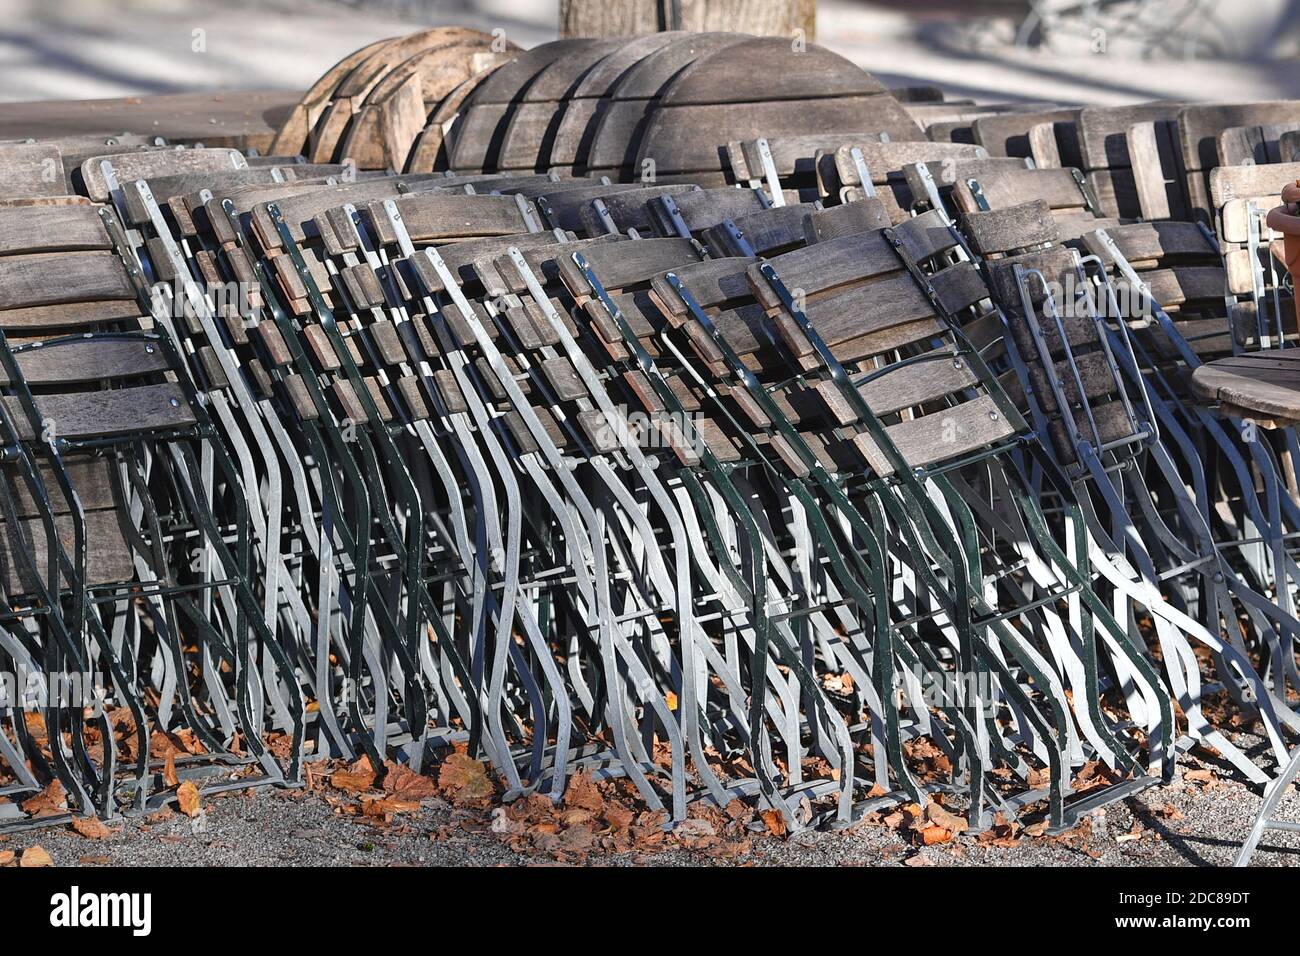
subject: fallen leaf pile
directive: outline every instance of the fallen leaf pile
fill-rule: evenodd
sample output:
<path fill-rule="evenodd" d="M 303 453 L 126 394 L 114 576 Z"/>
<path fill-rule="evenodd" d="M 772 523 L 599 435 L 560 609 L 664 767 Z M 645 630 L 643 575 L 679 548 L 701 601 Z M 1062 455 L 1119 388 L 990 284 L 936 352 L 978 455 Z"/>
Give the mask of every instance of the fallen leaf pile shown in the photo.
<path fill-rule="evenodd" d="M 580 862 L 595 852 L 635 853 L 646 857 L 672 849 L 689 849 L 720 860 L 747 857 L 754 845 L 749 827 L 755 812 L 740 800 L 733 800 L 724 810 L 701 802 L 690 806 L 687 819 L 669 828 L 667 811 L 637 810 L 626 782 L 598 782 L 586 772 L 574 775 L 560 804 L 554 804 L 548 796 L 535 793 L 492 811 L 489 829 L 518 852 L 547 855 L 564 862 Z M 764 819 L 769 831 L 777 824 Z"/>

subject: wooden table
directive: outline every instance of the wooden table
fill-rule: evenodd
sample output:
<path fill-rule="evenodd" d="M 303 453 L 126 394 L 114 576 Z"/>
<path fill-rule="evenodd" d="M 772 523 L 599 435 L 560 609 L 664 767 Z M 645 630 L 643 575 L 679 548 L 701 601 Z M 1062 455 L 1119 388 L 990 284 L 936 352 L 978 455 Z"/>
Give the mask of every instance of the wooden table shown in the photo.
<path fill-rule="evenodd" d="M 44 101 L 0 104 L 0 140 L 40 139 L 74 135 L 131 133 L 146 136 L 162 136 L 174 143 L 202 142 L 213 147 L 254 148 L 265 153 L 280 125 L 301 97 L 300 91 L 231 91 L 157 95 L 97 100 Z"/>
<path fill-rule="evenodd" d="M 1226 414 L 1252 419 L 1261 427 L 1284 427 L 1300 422 L 1300 348 L 1266 350 L 1221 358 L 1197 368 L 1190 377 L 1193 394 L 1209 403 L 1220 404 Z"/>

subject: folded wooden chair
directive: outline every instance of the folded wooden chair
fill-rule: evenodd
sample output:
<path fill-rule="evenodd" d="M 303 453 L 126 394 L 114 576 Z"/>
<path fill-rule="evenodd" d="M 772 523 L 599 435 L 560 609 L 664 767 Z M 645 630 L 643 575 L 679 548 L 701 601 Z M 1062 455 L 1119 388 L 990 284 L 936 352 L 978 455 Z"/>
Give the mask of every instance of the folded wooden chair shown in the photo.
<path fill-rule="evenodd" d="M 3 267 L 11 282 L 4 306 L 6 370 L 6 422 L 14 454 L 28 462 L 9 477 L 26 483 L 27 504 L 10 495 L 6 523 L 7 600 L 35 594 L 50 632 L 44 664 L 47 678 L 78 671 L 85 679 L 104 675 L 130 715 L 125 749 L 135 768 L 130 782 L 117 780 L 118 734 L 99 702 L 50 703 L 45 710 L 55 772 L 80 811 L 111 815 L 120 803 L 154 807 L 165 794 L 151 800 L 150 733 L 188 732 L 201 759 L 180 761 L 177 771 L 212 791 L 247 786 L 253 778 L 229 779 L 229 766 L 257 762 L 269 782 L 296 778 L 304 705 L 289 663 L 262 622 L 249 578 L 251 537 L 247 502 L 236 470 L 190 384 L 161 300 L 151 296 L 122 226 L 110 210 L 85 206 L 32 206 L 9 210 Z M 264 741 L 266 694 L 283 703 L 290 767 L 281 769 Z M 72 281 L 44 288 L 29 277 L 54 255 Z M 96 758 L 88 757 L 82 707 L 98 705 Z M 221 781 L 202 782 L 214 763 L 227 766 Z M 62 751 L 64 729 L 71 731 L 75 766 Z M 266 648 L 271 668 L 259 671 L 260 649 Z M 30 481 L 41 470 L 51 485 Z"/>
<path fill-rule="evenodd" d="M 1056 244 L 1046 250 L 1015 253 L 988 263 L 993 284 L 1026 376 L 1025 391 L 1034 406 L 1034 416 L 1058 461 L 1074 481 L 1095 551 L 1094 563 L 1117 593 L 1117 614 L 1125 601 L 1138 600 L 1150 611 L 1170 688 L 1187 717 L 1192 737 L 1210 740 L 1223 755 L 1252 779 L 1263 779 L 1262 772 L 1203 718 L 1200 667 L 1186 639 L 1209 646 L 1228 691 L 1239 701 L 1257 701 L 1275 747 L 1280 738 L 1272 704 L 1240 641 L 1220 639 L 1219 615 L 1224 615 L 1223 630 L 1230 634 L 1237 619 L 1231 596 L 1248 605 L 1248 613 L 1264 614 L 1269 603 L 1238 578 L 1214 544 L 1207 518 L 1178 479 L 1174 459 L 1159 440 L 1159 426 L 1124 324 L 1112 333 L 1102 318 L 1115 312 L 1103 264 L 1094 257 L 1086 264 L 1075 251 Z M 1103 295 L 1093 291 L 1092 276 L 1102 276 Z M 1156 502 L 1173 500 L 1174 506 L 1161 515 Z M 1275 620 L 1262 620 L 1270 644 Z M 1160 494 L 1148 488 L 1148 473 Z"/>
<path fill-rule="evenodd" d="M 1220 166 L 1210 174 L 1210 193 L 1215 225 L 1227 275 L 1230 319 L 1236 341 L 1242 349 L 1282 347 L 1296 342 L 1294 290 L 1285 266 L 1273 245 L 1282 239 L 1267 226 L 1268 211 L 1281 204 L 1281 188 L 1300 177 L 1300 163 L 1289 164 Z"/>
<path fill-rule="evenodd" d="M 946 169 L 989 160 L 983 147 L 970 145 L 916 142 L 882 143 L 849 140 L 815 157 L 820 192 L 824 199 L 847 202 L 874 195 L 886 204 L 893 222 L 901 222 L 918 202 L 926 202 L 929 194 L 913 192 L 904 171 L 914 164 L 921 163 Z"/>
<path fill-rule="evenodd" d="M 749 420 L 756 412 L 741 413 L 728 388 L 723 398 L 682 353 L 661 339 L 668 315 L 659 304 L 666 293 L 662 274 L 645 291 L 638 291 L 617 247 L 609 247 L 598 258 L 586 251 L 573 253 L 560 270 L 565 283 L 583 309 L 592 337 L 613 362 L 610 377 L 620 379 L 680 463 L 674 483 L 684 528 L 674 531 L 675 551 L 681 561 L 682 533 L 692 539 L 691 561 L 712 591 L 694 615 L 702 623 L 717 616 L 708 606 L 721 601 L 718 634 L 712 624 L 700 638 L 708 669 L 717 674 L 711 694 L 702 681 L 692 697 L 703 706 L 711 696 L 725 699 L 730 728 L 713 723 L 714 746 L 727 750 L 745 746 L 756 778 L 725 781 L 728 791 L 753 788 L 793 826 L 807 826 L 810 814 L 799 812 L 798 798 L 834 797 L 830 816 L 846 822 L 853 818 L 855 787 L 849 732 L 797 648 L 812 638 L 826 648 L 859 639 L 861 627 L 833 584 L 822 594 L 799 593 L 799 580 L 816 589 L 812 541 L 834 539 L 817 503 L 801 485 L 793 494 L 781 480 L 766 494 L 764 475 L 784 475 L 786 467 Z M 674 274 L 701 269 L 703 281 L 743 288 L 743 272 L 753 257 L 697 263 L 689 245 L 678 245 L 681 264 Z M 839 774 L 804 780 L 798 725 L 802 714 L 811 722 L 814 747 Z M 859 657 L 841 647 L 838 653 L 854 659 L 840 663 L 858 682 L 848 696 L 872 701 L 876 731 L 884 726 L 879 706 Z M 793 529 L 764 502 L 772 492 L 802 516 Z M 769 732 L 782 741 L 787 755 L 783 769 L 776 766 L 768 749 Z M 693 747 L 692 760 L 711 782 L 726 772 L 709 766 Z M 689 654 L 688 633 L 682 635 L 684 660 L 701 658 Z M 771 666 L 778 660 L 792 671 L 788 678 Z M 854 584 L 859 600 L 871 605 L 860 585 Z M 736 536 L 739 553 L 723 543 Z M 724 744 L 727 728 L 739 736 Z M 894 801 L 872 798 L 871 807 Z M 830 550 L 832 562 L 840 561 L 838 550 Z M 759 471 L 747 476 L 746 461 Z M 683 729 L 692 740 L 690 722 Z M 799 556 L 788 564 L 786 553 Z"/>
<path fill-rule="evenodd" d="M 648 735 L 656 720 L 672 744 L 671 794 L 674 817 L 685 815 L 684 757 L 674 718 L 659 694 L 646 695 L 646 685 L 660 665 L 675 673 L 667 660 L 641 662 L 623 632 L 658 631 L 658 610 L 629 582 L 626 549 L 615 546 L 622 524 L 614 515 L 631 513 L 617 476 L 600 468 L 610 440 L 605 419 L 579 394 L 581 382 L 569 359 L 554 353 L 562 323 L 539 283 L 550 244 L 529 247 L 537 272 L 517 246 L 510 270 L 527 275 L 535 287 L 523 296 L 511 293 L 495 305 L 470 304 L 461 283 L 432 248 L 418 251 L 389 203 L 382 230 L 395 233 L 403 261 L 396 268 L 406 276 L 411 314 L 431 323 L 440 345 L 422 359 L 443 366 L 432 371 L 438 394 L 458 428 L 458 449 L 482 494 L 480 536 L 488 537 L 503 589 L 494 622 L 475 656 L 476 688 L 483 698 L 493 756 L 517 792 L 542 786 L 544 754 L 550 749 L 550 790 L 556 798 L 563 791 L 573 729 L 567 705 L 557 714 L 553 751 L 546 716 L 537 714 L 526 785 L 518 775 L 503 719 L 519 706 L 503 694 L 508 674 L 527 675 L 540 664 L 551 698 L 568 702 L 570 693 L 551 661 L 552 648 L 564 648 L 566 668 L 590 721 L 610 722 L 621 767 L 656 807 L 661 801 L 645 775 L 654 768 L 649 741 L 629 734 L 623 693 L 634 692 L 646 712 L 641 734 Z M 552 589 L 548 579 L 554 567 L 567 567 L 576 587 Z M 587 689 L 582 658 L 590 651 L 595 675 L 604 675 L 595 693 Z M 659 548 L 643 519 L 636 526 L 642 548 Z M 527 637 L 527 650 L 517 649 L 510 636 L 516 619 Z M 590 465 L 598 486 L 588 493 L 579 482 Z M 652 637 L 649 645 L 662 649 L 667 641 Z M 630 667 L 626 692 L 620 672 Z M 551 612 L 539 618 L 537 600 Z"/>
<path fill-rule="evenodd" d="M 768 265 L 750 267 L 751 286 L 760 304 L 777 319 L 783 345 L 790 353 L 790 361 L 816 372 L 825 366 L 830 374 L 818 387 L 808 382 L 836 411 L 835 422 L 843 429 L 848 429 L 865 415 L 872 424 L 879 424 L 876 414 L 894 415 L 893 408 L 908 408 L 914 398 L 920 406 L 932 402 L 947 391 L 965 392 L 972 388 L 971 372 L 964 361 L 954 361 L 955 352 L 949 352 L 945 363 L 943 348 L 930 353 L 932 340 L 943 334 L 944 324 L 934 319 L 936 305 L 927 301 L 912 275 L 908 273 L 880 231 L 835 240 L 775 259 Z M 986 420 L 993 429 L 1006 429 L 1000 434 L 1013 440 L 1018 429 L 1006 419 L 992 396 L 959 403 L 952 408 L 961 410 L 959 420 L 952 412 L 936 415 L 928 424 L 925 417 L 913 421 L 905 416 L 899 423 L 865 431 L 851 442 L 843 438 L 827 446 L 828 450 L 839 448 L 841 456 L 853 448 L 860 457 L 856 469 L 891 475 L 912 475 L 918 467 L 924 474 L 927 465 L 944 460 L 949 453 L 958 461 L 969 456 L 975 448 L 988 448 L 992 439 L 987 429 L 977 424 Z M 978 624 L 960 612 L 964 602 L 948 593 L 962 578 L 955 569 L 967 560 L 942 542 L 955 540 L 959 536 L 936 514 L 927 515 L 924 524 L 916 525 L 904 517 L 908 510 L 892 496 L 876 498 L 889 515 L 891 534 L 922 534 L 925 543 L 913 538 L 909 549 L 891 541 L 890 551 L 896 555 L 927 553 L 928 548 L 937 550 L 939 564 L 948 569 L 943 575 L 951 583 L 941 584 L 926 563 L 903 560 L 908 566 L 907 579 L 925 584 L 913 585 L 925 593 L 919 599 L 923 607 L 933 600 L 949 614 L 956 613 L 953 631 L 961 636 L 955 643 L 973 653 L 975 636 L 987 626 L 999 633 L 1004 626 L 1002 617 L 981 611 Z M 940 378 L 932 382 L 913 376 L 916 382 L 926 381 L 924 388 L 937 390 L 920 397 L 910 389 L 902 389 L 884 373 L 888 363 L 876 367 L 876 372 L 859 379 L 842 379 L 835 371 L 847 362 L 854 365 L 874 356 L 884 356 L 913 342 L 925 344 L 920 353 L 903 363 L 899 368 L 926 367 L 933 359 L 936 370 L 951 362 L 958 380 L 944 385 Z M 974 701 L 963 701 L 967 717 L 973 717 L 966 725 L 971 738 L 955 745 L 956 752 L 965 752 L 962 760 L 967 771 L 975 775 L 967 783 L 972 789 L 972 820 L 981 819 L 983 802 L 986 797 L 983 771 L 989 766 L 986 730 L 1001 735 L 973 706 Z M 1021 701 L 1017 699 L 1016 706 L 1021 731 L 1034 736 L 1040 734 L 1057 742 L 1039 754 L 1063 774 L 1066 757 L 1062 755 L 1079 747 L 1072 726 L 1062 712 L 1049 716 L 1043 724 L 1043 715 L 1020 709 Z M 862 298 L 863 303 L 878 295 L 892 300 L 890 309 L 867 309 L 866 314 L 882 317 L 879 329 L 839 329 L 836 312 L 862 314 L 857 307 L 847 311 L 837 308 Z M 927 427 L 939 427 L 940 431 L 929 438 L 916 441 L 915 449 L 908 441 L 909 454 L 915 457 L 902 469 L 888 457 L 888 449 L 895 445 L 890 433 L 905 441 L 913 434 L 928 435 Z M 803 311 L 794 308 L 795 298 L 787 293 L 791 288 L 801 290 L 800 295 L 806 296 L 808 313 L 819 316 L 826 330 L 825 338 L 798 321 Z M 880 411 L 853 412 L 857 402 L 863 400 L 860 390 L 855 390 L 847 383 L 856 380 L 871 384 L 871 395 L 880 394 Z M 899 306 L 908 286 L 917 290 L 917 307 L 911 319 Z M 1052 799 L 1054 820 L 1064 819 L 1063 791 L 1058 791 L 1058 796 Z M 785 264 L 786 277 L 779 287 L 773 284 L 768 273 Z M 1049 602 L 1029 600 L 1023 612 L 1031 617 Z M 916 515 L 927 508 L 921 497 L 909 497 L 908 502 Z M 940 441 L 949 422 L 958 439 L 954 444 Z M 1031 648 L 1025 646 L 1021 648 L 1035 668 L 1042 662 Z M 855 292 L 852 278 L 856 273 L 872 280 Z M 688 314 L 697 320 L 705 314 L 698 298 Z M 986 739 L 978 756 L 970 749 L 976 736 Z M 979 670 L 996 672 L 996 665 L 980 659 Z M 737 354 L 730 364 L 734 371 L 744 367 L 744 360 Z M 1006 692 L 1018 698 L 1022 691 L 1010 686 Z M 1116 747 L 1104 743 L 1104 753 L 1113 754 Z M 948 530 L 932 535 L 931 529 L 942 525 Z M 891 270 L 900 273 L 892 282 L 886 278 Z M 895 603 L 900 609 L 915 598 L 907 599 L 901 604 L 896 597 Z M 755 398 L 761 389 L 750 388 L 750 395 Z M 1096 740 L 1105 741 L 1100 732 L 1092 732 Z M 951 502 L 961 498 L 953 489 Z M 818 262 L 826 268 L 819 276 Z M 1050 680 L 1044 670 L 1039 679 Z M 973 659 L 967 658 L 967 666 L 974 666 Z M 1004 755 L 1011 748 L 998 748 Z M 813 310 L 819 300 L 822 308 Z M 1011 806 L 1001 807 L 1014 813 Z M 1019 772 L 1028 772 L 1021 764 Z M 909 643 L 916 639 L 909 633 Z M 977 439 L 971 429 L 979 431 Z M 1032 724 L 1037 730 L 1027 730 Z"/>
<path fill-rule="evenodd" d="M 1118 220 L 1109 220 L 1102 217 L 1100 204 L 1079 169 L 1054 168 L 1014 169 L 1007 168 L 984 172 L 980 175 L 960 176 L 954 184 L 951 197 L 957 212 L 964 215 L 1019 206 L 1025 209 L 1028 199 L 1044 203 L 1062 238 L 1067 240 L 1104 226 L 1120 224 Z"/>

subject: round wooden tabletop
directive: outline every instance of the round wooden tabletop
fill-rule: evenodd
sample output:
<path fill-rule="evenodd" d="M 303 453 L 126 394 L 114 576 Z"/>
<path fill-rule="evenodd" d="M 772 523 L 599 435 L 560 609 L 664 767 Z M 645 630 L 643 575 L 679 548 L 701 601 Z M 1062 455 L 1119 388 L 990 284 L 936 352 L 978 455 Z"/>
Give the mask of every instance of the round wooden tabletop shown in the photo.
<path fill-rule="evenodd" d="M 1280 423 L 1300 420 L 1300 349 L 1268 349 L 1267 350 L 1225 357 L 1208 363 L 1196 369 L 1191 376 L 1191 386 L 1195 395 L 1209 403 L 1221 404 L 1231 413 Z"/>

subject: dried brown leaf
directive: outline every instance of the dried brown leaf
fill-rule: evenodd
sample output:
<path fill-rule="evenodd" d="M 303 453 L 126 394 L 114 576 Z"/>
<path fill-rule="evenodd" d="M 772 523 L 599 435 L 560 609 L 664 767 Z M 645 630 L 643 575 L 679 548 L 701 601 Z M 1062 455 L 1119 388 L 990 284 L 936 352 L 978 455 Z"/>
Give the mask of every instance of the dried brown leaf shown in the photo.
<path fill-rule="evenodd" d="M 458 806 L 462 806 L 487 801 L 494 793 L 494 787 L 487 775 L 485 764 L 462 753 L 453 753 L 445 760 L 440 769 L 438 781 L 439 788 Z"/>
<path fill-rule="evenodd" d="M 188 817 L 193 818 L 199 814 L 201 807 L 200 795 L 198 789 L 192 781 L 186 781 L 180 785 L 177 791 L 177 801 L 179 810 Z"/>
<path fill-rule="evenodd" d="M 87 839 L 99 840 L 106 839 L 117 834 L 120 830 L 110 828 L 95 816 L 74 818 L 71 825 L 73 830 Z"/>
<path fill-rule="evenodd" d="M 55 865 L 48 853 L 38 845 L 23 850 L 20 858 L 19 867 L 26 868 L 51 867 Z"/>

